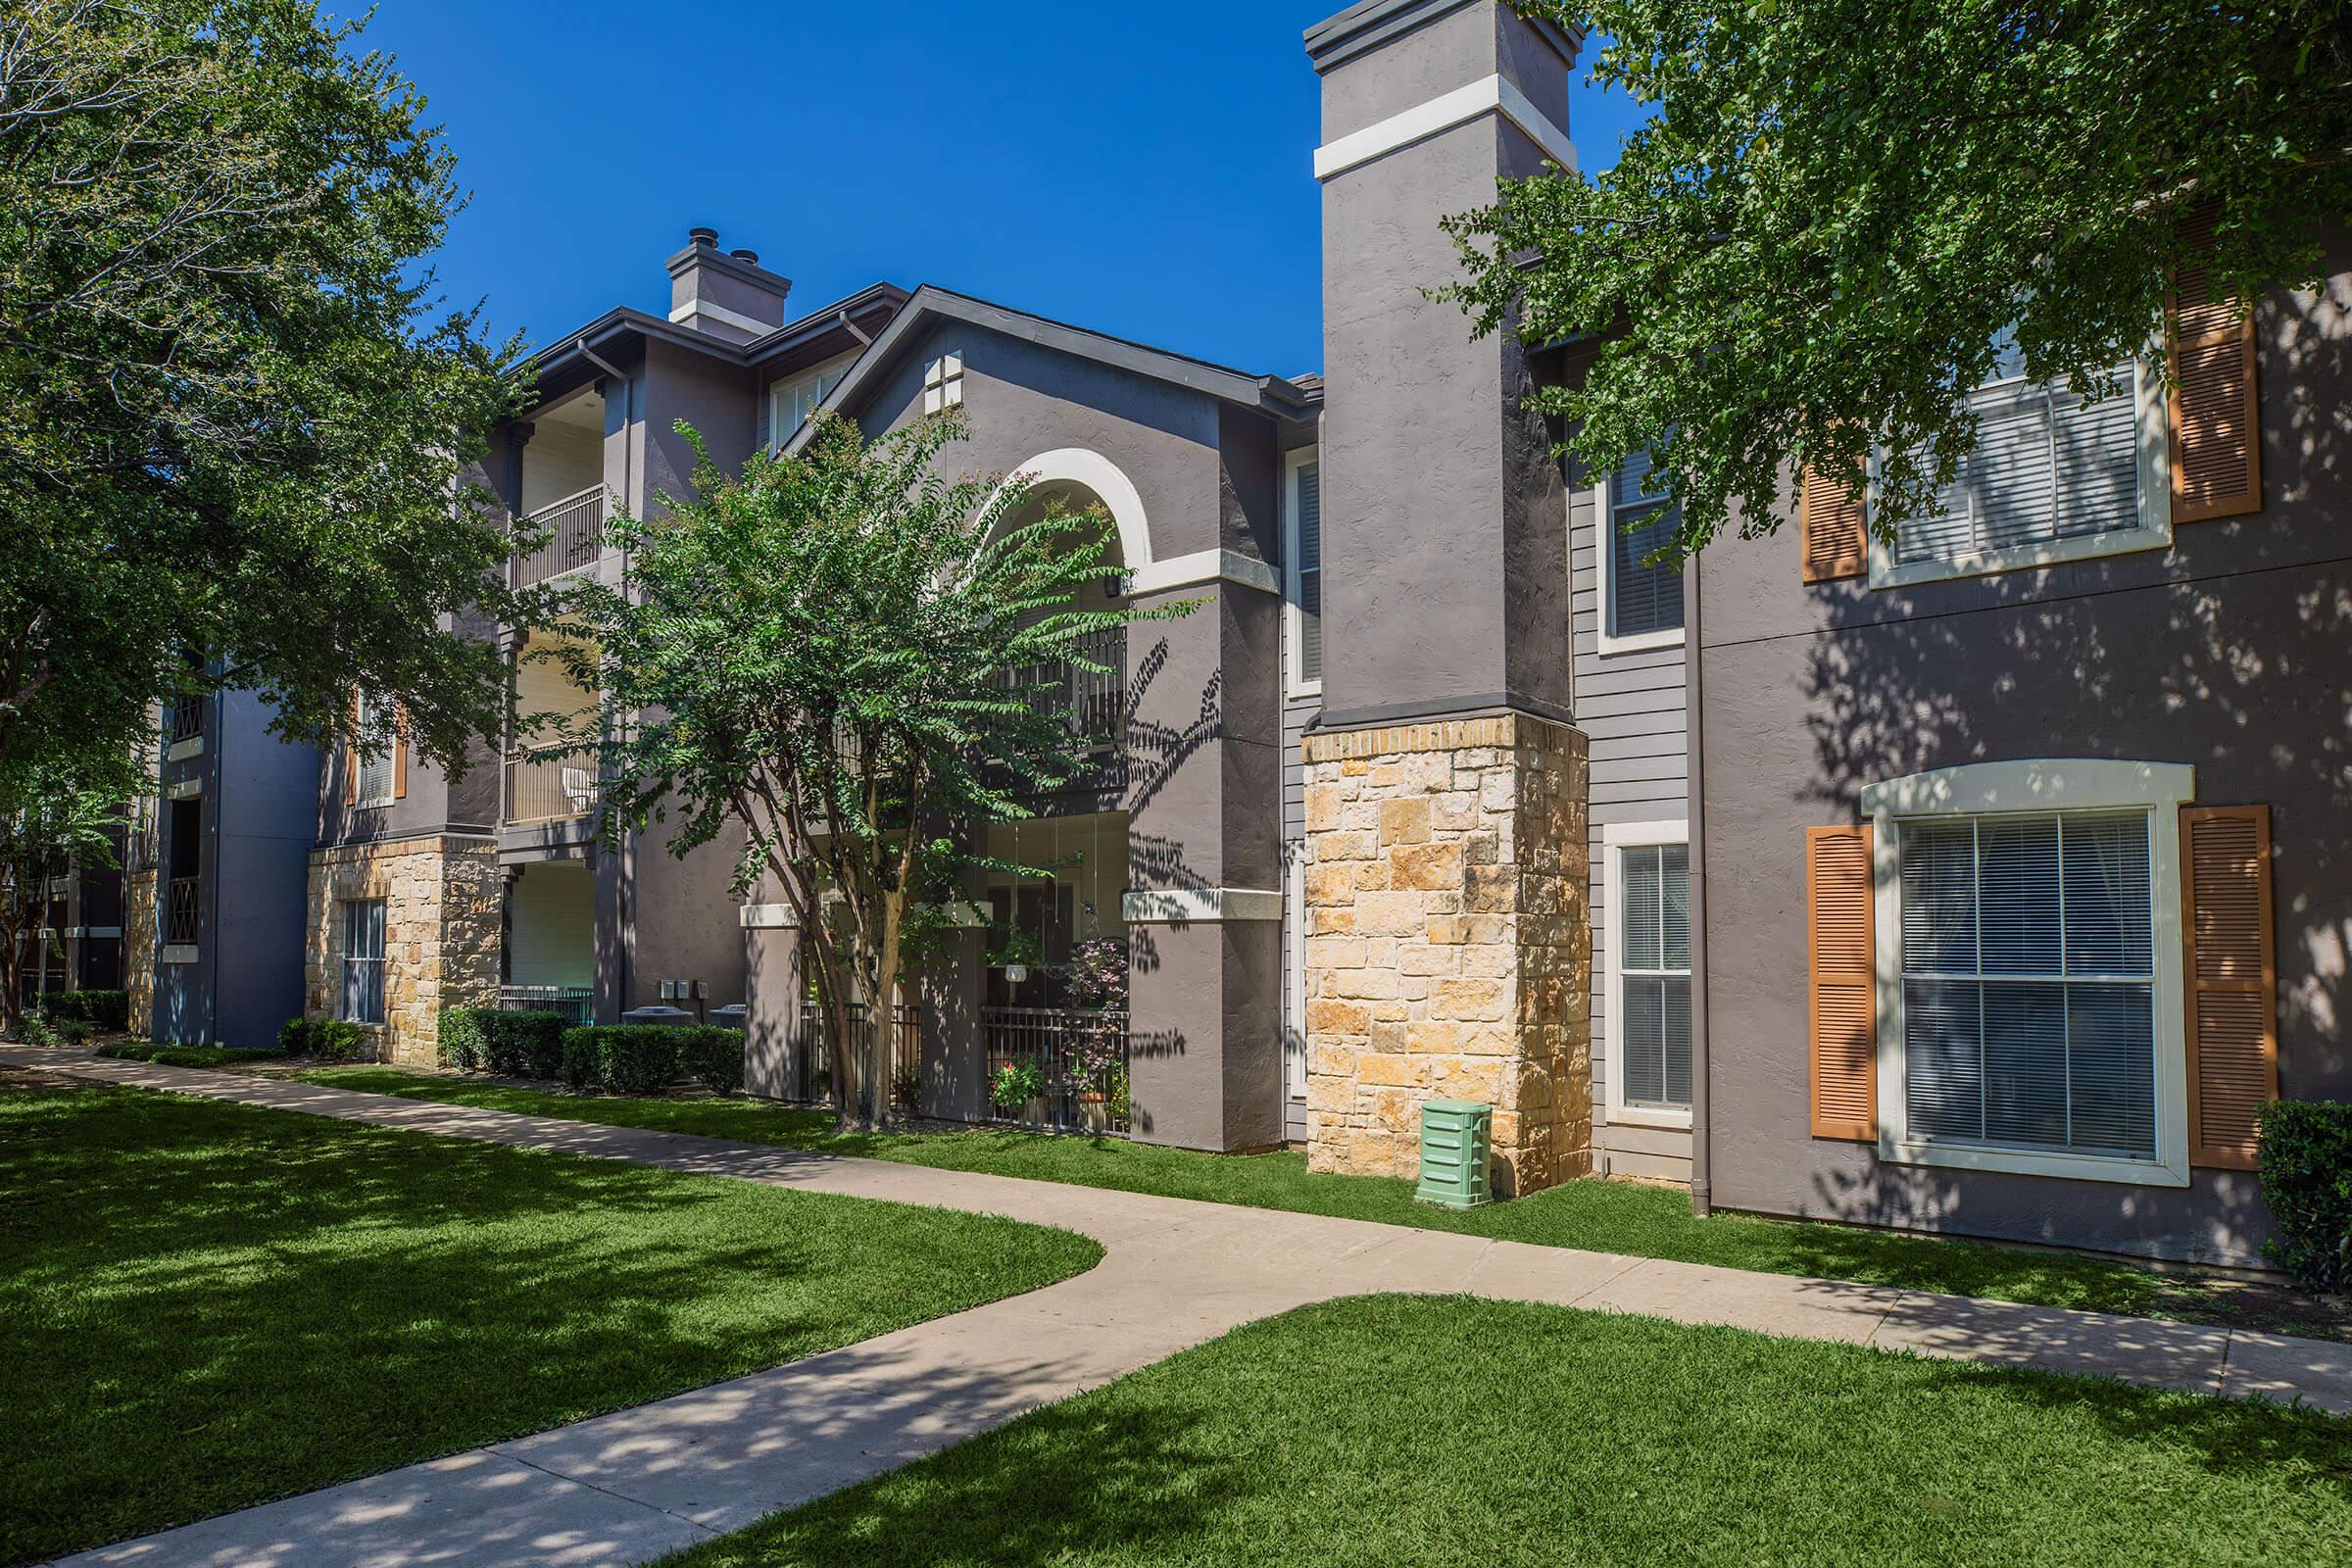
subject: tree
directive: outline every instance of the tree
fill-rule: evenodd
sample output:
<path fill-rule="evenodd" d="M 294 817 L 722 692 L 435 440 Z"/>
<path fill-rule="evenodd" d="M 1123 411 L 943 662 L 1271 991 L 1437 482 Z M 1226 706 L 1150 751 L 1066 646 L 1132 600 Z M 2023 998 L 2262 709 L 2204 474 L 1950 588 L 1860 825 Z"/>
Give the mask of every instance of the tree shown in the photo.
<path fill-rule="evenodd" d="M 853 423 L 825 414 L 799 457 L 754 456 L 739 479 L 723 477 L 703 454 L 690 500 L 662 497 L 663 518 L 614 517 L 609 536 L 632 561 L 625 591 L 589 583 L 568 592 L 554 624 L 573 640 L 551 654 L 602 701 L 606 832 L 676 816 L 669 849 L 678 856 L 739 830 L 746 838 L 733 885 L 740 896 L 770 874 L 793 909 L 830 1040 L 841 1043 L 834 1085 L 844 1126 L 860 1125 L 887 1102 L 881 1047 L 908 961 L 939 929 L 964 870 L 994 863 L 970 848 L 987 824 L 1024 816 L 1023 796 L 1078 777 L 1096 740 L 1070 726 L 1047 671 L 1110 672 L 1085 652 L 1089 638 L 1107 629 L 1175 612 L 1074 609 L 1078 587 L 1113 575 L 1104 517 L 1036 501 L 1021 476 L 942 479 L 935 460 L 966 427 L 952 410 L 866 444 Z"/>
<path fill-rule="evenodd" d="M 1504 185 L 1494 206 L 1451 220 L 1466 274 L 1440 292 L 1468 309 L 1480 333 L 1510 328 L 1531 344 L 1584 333 L 1603 340 L 1584 385 L 1539 399 L 1571 424 L 1576 457 L 1602 472 L 1654 444 L 1665 490 L 1681 501 L 1681 548 L 1693 551 L 1734 521 L 1749 535 L 1777 527 L 1781 487 L 1803 465 L 1860 484 L 1868 457 L 1880 455 L 1872 526 L 1884 531 L 1920 511 L 1976 440 L 1961 395 L 1984 379 L 2010 330 L 2032 380 L 2064 380 L 2085 394 L 2115 390 L 2107 370 L 2159 341 L 2170 279 L 2186 263 L 2243 301 L 2267 284 L 2314 281 L 2322 269 L 2317 220 L 2352 210 L 2352 17 L 2340 0 L 2066 0 L 2024 6 L 1980 0 L 1768 0 L 1734 7 L 1690 0 L 1521 0 L 1520 10 L 1607 34 L 1591 73 L 1652 110 L 1612 168 L 1596 174 L 1553 171 Z"/>
<path fill-rule="evenodd" d="M 117 864 L 115 840 L 123 823 L 122 805 L 134 791 L 135 771 L 128 752 L 80 747 L 29 761 L 0 765 L 0 1023 L 12 1034 L 23 1029 L 26 964 L 36 956 L 49 910 L 51 881 L 78 865 Z"/>
<path fill-rule="evenodd" d="M 470 312 L 439 317 L 428 257 L 460 203 L 450 152 L 387 56 L 355 51 L 358 24 L 327 24 L 300 0 L 0 0 L 0 504 L 9 545 L 0 555 L 0 765 L 100 727 L 128 747 L 150 701 L 214 680 L 261 690 L 289 733 L 318 740 L 344 723 L 361 689 L 400 703 L 411 738 L 425 753 L 456 763 L 468 736 L 496 728 L 505 686 L 497 647 L 452 628 L 455 617 L 512 615 L 501 582 L 510 544 L 496 516 L 461 502 L 460 476 L 518 391 Z"/>

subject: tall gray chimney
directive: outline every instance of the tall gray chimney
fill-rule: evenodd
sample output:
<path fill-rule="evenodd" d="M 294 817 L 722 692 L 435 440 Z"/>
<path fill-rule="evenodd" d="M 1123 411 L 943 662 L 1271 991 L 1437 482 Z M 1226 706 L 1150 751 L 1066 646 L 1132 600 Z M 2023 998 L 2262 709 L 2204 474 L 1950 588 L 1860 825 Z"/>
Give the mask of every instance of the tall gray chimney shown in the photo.
<path fill-rule="evenodd" d="M 749 250 L 721 251 L 715 229 L 700 226 L 690 229 L 688 245 L 665 264 L 672 282 L 672 305 L 668 319 L 733 343 L 749 342 L 783 324 L 785 300 L 792 286 L 789 280 L 759 266 L 757 253 Z"/>

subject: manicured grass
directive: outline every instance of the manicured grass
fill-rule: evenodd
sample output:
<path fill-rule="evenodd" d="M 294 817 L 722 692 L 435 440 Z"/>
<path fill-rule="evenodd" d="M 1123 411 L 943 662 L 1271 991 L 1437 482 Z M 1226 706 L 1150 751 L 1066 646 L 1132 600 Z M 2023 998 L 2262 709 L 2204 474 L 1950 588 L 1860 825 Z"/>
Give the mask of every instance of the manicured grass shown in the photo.
<path fill-rule="evenodd" d="M 124 1089 L 54 1086 L 0 1074 L 0 1562 L 23 1563 L 680 1392 L 1050 1283 L 1091 1267 L 1101 1250 L 1079 1236 L 999 1220 L 807 1194 Z"/>
<path fill-rule="evenodd" d="M 100 1046 L 94 1054 L 102 1057 L 152 1062 L 173 1066 L 201 1068 L 220 1068 L 283 1059 L 283 1053 L 266 1048 L 234 1048 L 158 1044 L 126 1039 Z"/>
<path fill-rule="evenodd" d="M 1681 1191 L 1591 1179 L 1461 1214 L 1413 1200 L 1409 1183 L 1387 1178 L 1309 1174 L 1301 1154 L 1214 1155 L 1125 1142 L 985 1130 L 839 1137 L 827 1113 L 747 1099 L 668 1100 L 586 1096 L 374 1067 L 345 1067 L 303 1073 L 307 1081 L 410 1098 L 1053 1181 L 1466 1233 L 1517 1241 L 2087 1309 L 2195 1317 L 2223 1315 L 2223 1304 L 2195 1286 L 2119 1261 L 1933 1239 L 1859 1228 L 1723 1214 L 1697 1221 Z"/>
<path fill-rule="evenodd" d="M 1645 1319 L 1471 1299 L 1383 1297 L 1325 1303 L 1262 1322 L 918 1463 L 667 1560 L 675 1568 L 978 1568 L 982 1565 L 1917 1565 L 1936 1568 L 2340 1563 L 2352 1556 L 2352 1424 L 2314 1413 L 1943 1363 Z"/>

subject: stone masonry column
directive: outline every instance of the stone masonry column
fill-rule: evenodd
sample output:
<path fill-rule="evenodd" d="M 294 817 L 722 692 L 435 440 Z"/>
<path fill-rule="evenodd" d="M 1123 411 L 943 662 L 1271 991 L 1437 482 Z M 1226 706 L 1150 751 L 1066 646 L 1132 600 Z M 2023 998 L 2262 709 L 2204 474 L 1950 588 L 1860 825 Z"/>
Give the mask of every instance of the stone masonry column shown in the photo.
<path fill-rule="evenodd" d="M 1588 1171 L 1591 1123 L 1585 741 L 1576 729 L 1520 714 L 1315 734 L 1305 740 L 1307 861 L 1305 866 L 1309 1163 L 1313 1170 L 1410 1176 L 1417 1165 L 1419 1104 L 1428 1098 L 1465 1099 L 1494 1105 L 1494 1184 L 1498 1197 L 1535 1191 Z"/>
<path fill-rule="evenodd" d="M 1321 81 L 1325 384 L 1322 453 L 1324 707 L 1305 737 L 1305 970 L 1309 1164 L 1316 1170 L 1410 1175 L 1417 1161 L 1419 1105 L 1434 1097 L 1493 1104 L 1496 1194 L 1528 1193 L 1590 1169 L 1590 1046 L 1585 740 L 1574 719 L 1565 488 L 1549 422 L 1528 400 L 1537 380 L 1523 347 L 1507 332 L 1475 339 L 1464 313 L 1428 295 L 1461 273 L 1444 220 L 1492 203 L 1498 180 L 1576 161 L 1564 128 L 1579 34 L 1488 0 L 1364 0 L 1308 30 L 1304 43 Z"/>

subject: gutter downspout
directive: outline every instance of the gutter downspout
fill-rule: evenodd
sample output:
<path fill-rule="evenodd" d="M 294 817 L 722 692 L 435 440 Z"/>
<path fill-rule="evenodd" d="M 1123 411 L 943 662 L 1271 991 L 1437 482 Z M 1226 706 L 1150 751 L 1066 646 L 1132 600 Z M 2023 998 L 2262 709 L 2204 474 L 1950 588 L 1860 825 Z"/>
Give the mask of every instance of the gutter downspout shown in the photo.
<path fill-rule="evenodd" d="M 1687 569 L 1686 676 L 1685 692 L 1688 769 L 1688 826 L 1689 908 L 1691 978 L 1691 1204 L 1694 1217 L 1705 1218 L 1711 1211 L 1711 1116 L 1708 984 L 1704 783 L 1701 564 L 1703 551 L 1691 554 Z"/>

